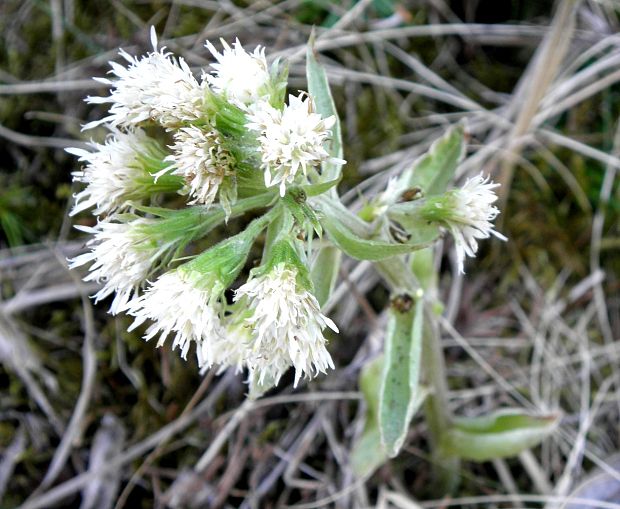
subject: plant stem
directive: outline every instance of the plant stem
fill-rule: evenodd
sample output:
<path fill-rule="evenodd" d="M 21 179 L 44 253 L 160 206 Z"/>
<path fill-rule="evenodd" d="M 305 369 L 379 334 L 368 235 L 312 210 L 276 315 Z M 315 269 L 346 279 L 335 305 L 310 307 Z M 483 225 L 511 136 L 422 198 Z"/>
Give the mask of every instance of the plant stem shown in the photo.
<path fill-rule="evenodd" d="M 238 200 L 231 208 L 230 219 L 243 214 L 249 210 L 266 207 L 274 200 L 274 195 L 269 193 L 266 193 Z M 192 239 L 201 237 L 205 235 L 218 225 L 224 221 L 226 217 L 225 212 L 221 207 L 217 208 L 214 207 L 204 213 L 206 217 L 203 221 L 199 228 L 196 228 L 196 232 Z"/>
<path fill-rule="evenodd" d="M 442 450 L 442 442 L 452 423 L 452 417 L 449 407 L 447 378 L 444 358 L 437 321 L 432 310 L 427 306 L 425 310 L 425 332 L 423 336 L 422 361 L 426 371 L 427 382 L 432 389 L 430 396 L 426 399 L 424 407 L 428 426 L 433 454 L 433 469 L 438 491 L 442 494 L 454 492 L 459 482 L 459 458 L 447 455 Z"/>

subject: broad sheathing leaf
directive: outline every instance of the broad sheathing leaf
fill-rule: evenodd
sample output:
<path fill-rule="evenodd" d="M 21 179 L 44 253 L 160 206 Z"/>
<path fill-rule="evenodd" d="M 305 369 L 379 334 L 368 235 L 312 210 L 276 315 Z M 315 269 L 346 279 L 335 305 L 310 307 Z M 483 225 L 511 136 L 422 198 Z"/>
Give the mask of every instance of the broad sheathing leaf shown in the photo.
<path fill-rule="evenodd" d="M 391 257 L 408 253 L 427 247 L 436 237 L 420 243 L 392 243 L 379 240 L 371 240 L 365 239 L 356 234 L 344 224 L 333 216 L 324 216 L 321 221 L 323 226 L 336 246 L 353 258 L 363 260 L 380 261 Z"/>
<path fill-rule="evenodd" d="M 393 298 L 389 312 L 386 345 L 385 362 L 382 375 L 379 411 L 379 421 L 382 445 L 390 458 L 397 455 L 406 437 L 411 419 L 423 400 L 419 386 L 419 380 L 423 322 L 423 299 L 420 297 L 415 300 L 407 294 Z"/>
<path fill-rule="evenodd" d="M 342 256 L 342 252 L 337 248 L 333 246 L 324 246 L 318 252 L 312 264 L 311 271 L 311 277 L 314 289 L 314 294 L 318 301 L 321 307 L 326 303 L 334 288 L 337 280 L 338 270 Z M 336 270 L 332 270 L 335 266 Z"/>
<path fill-rule="evenodd" d="M 355 444 L 351 453 L 351 462 L 353 470 L 357 477 L 362 478 L 366 478 L 389 459 L 381 443 L 381 435 L 376 420 L 369 421 L 359 439 Z"/>
<path fill-rule="evenodd" d="M 445 192 L 449 184 L 453 179 L 456 170 L 465 155 L 464 124 L 459 124 L 446 131 L 448 132 L 432 144 L 428 152 L 415 161 L 411 169 L 402 176 L 408 179 L 408 188 L 420 188 L 425 196 L 441 194 Z"/>
<path fill-rule="evenodd" d="M 559 415 L 536 416 L 530 415 L 518 409 L 504 409 L 485 416 L 455 419 L 453 426 L 446 434 L 441 447 L 446 452 L 468 460 L 481 461 L 514 456 L 526 449 L 536 446 L 552 433 L 558 425 Z"/>
<path fill-rule="evenodd" d="M 335 116 L 335 122 L 331 129 L 331 137 L 327 144 L 327 151 L 331 157 L 342 160 L 343 156 L 342 138 L 340 120 L 331 93 L 325 70 L 317 61 L 314 50 L 314 34 L 312 34 L 307 47 L 306 71 L 309 93 L 314 99 L 317 111 L 324 118 Z M 317 298 L 321 306 L 325 304 L 335 284 L 339 271 L 342 257 L 340 251 L 327 245 L 319 251 L 312 269 L 312 277 Z M 336 186 L 340 180 L 342 164 L 328 160 L 321 164 L 320 182 L 303 187 L 309 197 L 328 192 L 331 196 L 336 197 Z"/>

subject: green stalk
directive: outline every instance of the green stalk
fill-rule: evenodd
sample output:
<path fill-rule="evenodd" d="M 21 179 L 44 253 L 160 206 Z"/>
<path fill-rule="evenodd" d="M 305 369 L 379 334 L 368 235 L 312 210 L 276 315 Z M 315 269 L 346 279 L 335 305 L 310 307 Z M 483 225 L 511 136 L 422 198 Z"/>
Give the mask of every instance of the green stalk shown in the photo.
<path fill-rule="evenodd" d="M 269 206 L 274 201 L 274 195 L 270 193 L 266 193 L 254 196 L 237 200 L 231 207 L 230 219 L 242 215 L 250 210 Z M 215 211 L 213 208 L 206 213 L 210 216 L 196 229 L 196 234 L 193 238 L 200 238 L 204 236 L 212 230 L 216 226 L 225 220 L 226 215 L 224 210 L 221 207 Z"/>
<path fill-rule="evenodd" d="M 425 401 L 424 408 L 431 442 L 433 461 L 433 473 L 438 491 L 442 494 L 451 493 L 455 491 L 459 483 L 459 468 L 460 462 L 458 457 L 444 454 L 441 447 L 445 435 L 452 423 L 452 416 L 449 408 L 448 389 L 444 355 L 441 345 L 438 324 L 433 312 L 427 307 L 425 311 L 425 332 L 423 336 L 422 360 L 426 371 L 427 382 L 432 389 L 430 396 Z"/>

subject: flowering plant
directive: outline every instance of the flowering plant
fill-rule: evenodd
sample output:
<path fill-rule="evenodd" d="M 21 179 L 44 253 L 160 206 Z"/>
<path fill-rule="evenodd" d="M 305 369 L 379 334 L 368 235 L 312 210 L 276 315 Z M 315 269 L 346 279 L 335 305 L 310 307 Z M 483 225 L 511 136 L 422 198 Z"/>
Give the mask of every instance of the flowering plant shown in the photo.
<path fill-rule="evenodd" d="M 491 224 L 497 214 L 495 184 L 480 175 L 469 179 L 461 188 L 447 189 L 465 152 L 464 125 L 454 126 L 408 169 L 391 180 L 383 193 L 369 199 L 365 208 L 357 213 L 347 210 L 336 190 L 344 163 L 340 127 L 324 69 L 318 64 L 310 43 L 307 55 L 308 92 L 287 95 L 287 68 L 278 61 L 269 64 L 263 47 L 248 53 L 238 40 L 219 51 L 210 41 L 205 46 L 216 61 L 197 79 L 186 62 L 159 46 L 154 30 L 150 31 L 153 50 L 140 58 L 119 51 L 128 64 L 111 63 L 113 77 L 97 79 L 111 89 L 108 96 L 86 98 L 88 103 L 109 105 L 108 116 L 85 124 L 84 129 L 103 128 L 108 132 L 104 143 L 90 143 L 90 150 L 69 149 L 83 164 L 73 180 L 87 186 L 76 195 L 72 215 L 91 209 L 97 225 L 79 228 L 91 235 L 87 252 L 71 260 L 71 268 L 89 265 L 87 279 L 103 285 L 95 295 L 97 301 L 114 295 L 109 312 L 130 314 L 134 319 L 130 331 L 148 322 L 144 339 L 158 338 L 159 347 L 170 337 L 184 359 L 193 348 L 201 370 L 234 368 L 247 371 L 250 397 L 257 397 L 278 383 L 290 367 L 295 369 L 294 385 L 335 367 L 328 348 L 329 331 L 338 333 L 338 326 L 320 310 L 333 292 L 342 254 L 374 262 L 393 294 L 380 382 L 366 395 L 374 414 L 369 416 L 368 437 L 378 429 L 383 454 L 395 455 L 402 444 L 410 419 L 421 402 L 420 357 L 427 356 L 427 382 L 435 393 L 427 397 L 445 405 L 442 381 L 442 359 L 433 348 L 420 345 L 424 334 L 430 337 L 437 310 L 433 279 L 432 248 L 443 232 L 449 232 L 455 241 L 458 269 L 463 272 L 465 257 L 477 254 L 477 240 L 493 236 L 506 240 Z M 256 217 L 244 230 L 196 254 L 215 227 L 249 213 Z M 252 247 L 259 242 L 264 247 L 261 262 L 227 299 L 226 292 L 241 279 Z M 439 451 L 452 431 L 451 419 L 431 406 Z M 450 450 L 447 455 L 464 457 L 463 451 Z"/>

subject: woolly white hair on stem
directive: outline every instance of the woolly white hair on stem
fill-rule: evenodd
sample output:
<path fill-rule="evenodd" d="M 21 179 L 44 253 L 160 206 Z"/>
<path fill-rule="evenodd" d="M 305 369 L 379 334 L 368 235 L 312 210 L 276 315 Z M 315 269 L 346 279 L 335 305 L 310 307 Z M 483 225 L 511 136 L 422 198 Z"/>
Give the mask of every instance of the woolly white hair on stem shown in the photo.
<path fill-rule="evenodd" d="M 322 314 L 317 300 L 311 293 L 297 284 L 297 271 L 287 267 L 285 263 L 280 263 L 268 272 L 251 279 L 238 289 L 235 294 L 235 301 L 243 301 L 250 311 L 250 316 L 244 321 L 250 330 L 254 331 L 246 361 L 247 366 L 256 373 L 259 383 L 263 384 L 267 380 L 272 380 L 276 384 L 287 369 L 292 365 L 295 369 L 295 387 L 303 375 L 310 377 L 334 367 L 322 331 L 326 326 L 338 333 L 338 329 L 332 320 Z"/>
<path fill-rule="evenodd" d="M 151 42 L 154 50 L 141 58 L 132 56 L 121 49 L 118 53 L 130 64 L 127 68 L 115 62 L 110 62 L 112 69 L 111 73 L 118 79 L 96 78 L 94 79 L 112 88 L 110 95 L 106 97 L 87 97 L 86 102 L 93 104 L 111 104 L 108 117 L 85 124 L 83 129 L 89 129 L 107 122 L 113 126 L 126 126 L 135 125 L 148 120 L 154 120 L 165 126 L 175 125 L 187 121 L 193 121 L 201 117 L 201 110 L 204 94 L 204 84 L 199 84 L 183 58 L 175 59 L 165 48 L 157 49 L 157 37 L 154 27 L 151 27 Z"/>
<path fill-rule="evenodd" d="M 315 113 L 312 99 L 304 92 L 298 96 L 289 95 L 289 103 L 281 111 L 262 101 L 248 116 L 248 128 L 259 133 L 258 140 L 260 144 L 261 160 L 261 167 L 264 171 L 265 185 L 269 187 L 279 185 L 281 195 L 284 196 L 287 185 L 293 183 L 300 169 L 306 175 L 308 167 L 313 167 L 328 160 L 345 164 L 342 160 L 330 157 L 324 145 L 331 134 L 330 130 L 336 120 L 334 116 L 323 119 L 320 114 Z"/>

